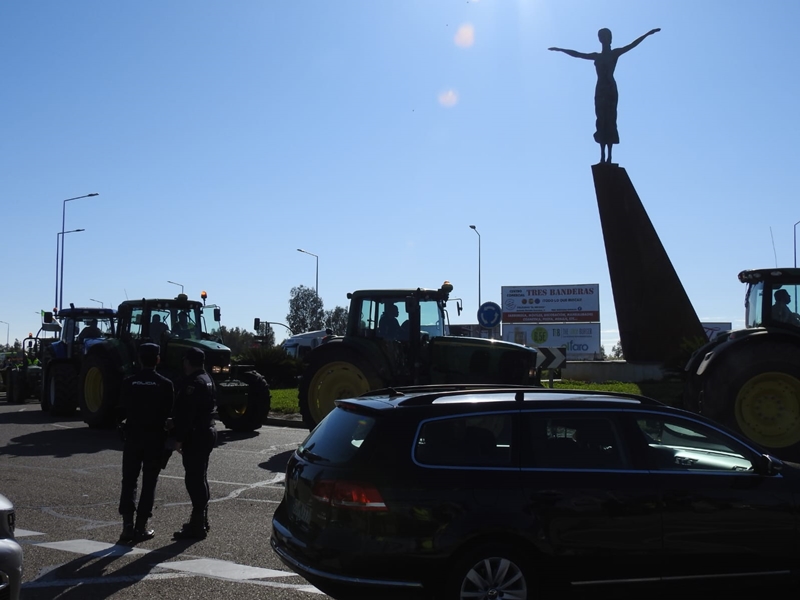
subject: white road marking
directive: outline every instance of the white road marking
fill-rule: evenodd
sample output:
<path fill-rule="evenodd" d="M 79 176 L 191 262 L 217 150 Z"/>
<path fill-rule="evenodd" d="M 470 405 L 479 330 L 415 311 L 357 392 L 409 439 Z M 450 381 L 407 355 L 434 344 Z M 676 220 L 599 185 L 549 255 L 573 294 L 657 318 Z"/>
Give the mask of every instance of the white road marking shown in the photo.
<path fill-rule="evenodd" d="M 161 563 L 156 566 L 173 570 L 229 579 L 242 580 L 294 576 L 294 572 L 288 572 L 242 565 L 227 561 L 203 558 L 199 559 Z"/>
<path fill-rule="evenodd" d="M 21 529 L 16 529 L 14 533 L 14 537 L 23 537 L 38 536 L 45 535 L 44 533 L 33 531 Z"/>
<path fill-rule="evenodd" d="M 44 577 L 49 571 L 45 571 L 41 578 L 23 584 L 23 588 L 65 587 L 70 588 L 83 585 L 152 581 L 185 577 L 203 576 L 277 588 L 290 589 L 315 594 L 324 594 L 320 590 L 308 584 L 296 584 L 267 581 L 271 578 L 292 577 L 297 575 L 293 572 L 254 567 L 221 560 L 201 558 L 154 564 L 155 567 L 171 570 L 173 573 L 147 573 L 139 575 L 116 576 L 112 575 L 89 579 L 71 579 L 49 580 Z M 130 546 L 106 543 L 83 539 L 78 539 L 58 542 L 36 543 L 35 546 L 89 556 L 98 557 L 149 554 L 153 551 Z"/>
<path fill-rule="evenodd" d="M 148 554 L 150 550 L 124 545 L 112 544 L 83 539 L 78 539 L 58 542 L 38 543 L 33 545 L 41 547 L 84 555 L 93 556 L 119 556 L 127 554 L 134 555 Z"/>

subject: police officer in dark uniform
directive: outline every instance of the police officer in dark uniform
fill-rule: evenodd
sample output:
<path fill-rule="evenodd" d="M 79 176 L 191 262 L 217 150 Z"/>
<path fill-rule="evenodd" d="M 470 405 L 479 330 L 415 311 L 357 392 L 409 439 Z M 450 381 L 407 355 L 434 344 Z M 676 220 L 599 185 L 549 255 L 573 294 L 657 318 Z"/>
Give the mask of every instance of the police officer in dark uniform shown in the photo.
<path fill-rule="evenodd" d="M 174 534 L 175 539 L 204 539 L 209 531 L 207 512 L 210 495 L 207 473 L 210 454 L 216 444 L 217 434 L 212 416 L 215 406 L 213 382 L 204 369 L 205 354 L 200 349 L 190 348 L 184 356 L 183 363 L 184 372 L 186 376 L 178 389 L 173 419 L 174 425 L 175 450 L 181 454 L 185 473 L 185 483 L 192 505 L 190 521 Z"/>
<path fill-rule="evenodd" d="M 166 423 L 173 409 L 174 389 L 172 382 L 155 371 L 160 359 L 160 347 L 156 344 L 146 343 L 139 346 L 138 357 L 142 368 L 140 372 L 123 380 L 121 394 L 122 418 L 125 422 L 121 427 L 125 439 L 122 464 L 122 483 L 119 507 L 119 512 L 123 517 L 123 531 L 119 540 L 125 542 L 146 540 L 154 537 L 154 530 L 147 527 L 147 521 L 152 515 L 156 484 L 161 467 L 166 437 Z M 136 504 L 137 481 L 142 472 L 142 485 L 138 508 Z"/>

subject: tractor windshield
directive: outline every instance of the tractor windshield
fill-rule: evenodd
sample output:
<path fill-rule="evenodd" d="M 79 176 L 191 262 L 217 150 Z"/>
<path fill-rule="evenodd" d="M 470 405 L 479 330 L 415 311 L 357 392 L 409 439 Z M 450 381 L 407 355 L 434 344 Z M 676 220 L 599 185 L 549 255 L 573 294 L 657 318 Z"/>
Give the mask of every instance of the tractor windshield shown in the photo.
<path fill-rule="evenodd" d="M 800 291 L 800 284 L 794 283 L 785 283 L 781 285 L 773 284 L 771 298 L 765 297 L 764 301 L 767 305 L 769 312 L 769 319 L 772 325 L 783 327 L 787 326 L 795 328 L 800 328 L 800 316 L 798 313 L 798 294 Z"/>

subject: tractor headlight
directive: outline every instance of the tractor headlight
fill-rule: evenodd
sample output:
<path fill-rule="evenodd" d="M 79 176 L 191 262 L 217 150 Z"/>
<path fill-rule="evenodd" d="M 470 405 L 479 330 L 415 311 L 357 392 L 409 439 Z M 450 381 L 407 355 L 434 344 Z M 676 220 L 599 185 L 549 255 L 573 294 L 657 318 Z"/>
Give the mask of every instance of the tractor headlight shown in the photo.
<path fill-rule="evenodd" d="M 216 365 L 211 367 L 211 373 L 214 374 L 229 373 L 230 371 L 230 366 L 220 366 Z"/>

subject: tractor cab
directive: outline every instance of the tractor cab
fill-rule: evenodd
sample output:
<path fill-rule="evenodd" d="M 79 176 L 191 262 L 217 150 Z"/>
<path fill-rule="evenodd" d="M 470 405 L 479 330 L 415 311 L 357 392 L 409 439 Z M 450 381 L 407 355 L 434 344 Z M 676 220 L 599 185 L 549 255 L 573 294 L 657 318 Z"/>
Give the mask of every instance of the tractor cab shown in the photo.
<path fill-rule="evenodd" d="M 747 328 L 774 327 L 800 331 L 800 269 L 794 268 L 784 269 L 766 269 L 742 271 L 739 275 L 740 282 L 747 284 L 745 303 Z"/>

